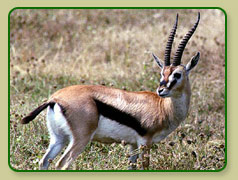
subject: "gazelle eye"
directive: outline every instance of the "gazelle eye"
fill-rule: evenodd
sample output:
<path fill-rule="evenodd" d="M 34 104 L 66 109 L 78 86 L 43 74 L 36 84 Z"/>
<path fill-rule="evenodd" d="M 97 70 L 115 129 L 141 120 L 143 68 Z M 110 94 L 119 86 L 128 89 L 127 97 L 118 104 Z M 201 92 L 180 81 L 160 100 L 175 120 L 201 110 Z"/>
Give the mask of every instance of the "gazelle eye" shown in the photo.
<path fill-rule="evenodd" d="M 178 79 L 181 77 L 181 74 L 179 73 L 175 73 L 174 76 L 177 80 Z"/>

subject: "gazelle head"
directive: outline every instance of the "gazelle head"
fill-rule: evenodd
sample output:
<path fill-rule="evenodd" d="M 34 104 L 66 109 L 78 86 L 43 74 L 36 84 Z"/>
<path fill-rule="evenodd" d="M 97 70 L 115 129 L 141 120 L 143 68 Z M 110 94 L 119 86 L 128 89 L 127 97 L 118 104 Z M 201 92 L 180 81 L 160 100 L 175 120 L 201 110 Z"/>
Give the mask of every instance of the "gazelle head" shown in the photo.
<path fill-rule="evenodd" d="M 180 43 L 171 64 L 170 59 L 172 45 L 176 32 L 178 20 L 178 14 L 177 14 L 175 23 L 170 33 L 166 47 L 165 51 L 164 62 L 164 64 L 156 55 L 152 54 L 159 67 L 161 68 L 160 84 L 157 90 L 157 94 L 161 97 L 171 97 L 176 96 L 181 93 L 182 90 L 184 90 L 185 86 L 189 84 L 188 77 L 190 70 L 194 68 L 197 64 L 200 57 L 200 53 L 199 52 L 194 56 L 191 59 L 186 65 L 182 65 L 181 62 L 183 52 L 189 40 L 195 31 L 198 25 L 200 18 L 200 13 L 198 13 L 198 17 L 197 21 L 191 29 L 184 37 Z"/>

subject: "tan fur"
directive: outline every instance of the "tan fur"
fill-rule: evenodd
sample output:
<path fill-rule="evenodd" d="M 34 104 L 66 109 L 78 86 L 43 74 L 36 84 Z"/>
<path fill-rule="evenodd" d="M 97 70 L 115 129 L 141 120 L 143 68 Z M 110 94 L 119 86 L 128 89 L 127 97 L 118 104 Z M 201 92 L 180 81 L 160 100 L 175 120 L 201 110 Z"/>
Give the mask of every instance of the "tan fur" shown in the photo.
<path fill-rule="evenodd" d="M 72 161 L 82 152 L 84 148 L 91 139 L 93 134 L 98 127 L 99 115 L 95 101 L 95 99 L 100 101 L 135 117 L 140 121 L 141 126 L 148 130 L 147 133 L 143 137 L 146 147 L 141 156 L 143 158 L 145 154 L 149 154 L 149 147 L 151 146 L 153 137 L 162 131 L 166 131 L 170 129 L 174 130 L 186 117 L 188 110 L 191 92 L 189 81 L 185 74 L 185 70 L 183 66 L 176 68 L 177 71 L 182 72 L 184 77 L 180 85 L 172 90 L 174 93 L 172 97 L 162 98 L 155 93 L 146 91 L 136 92 L 131 92 L 106 86 L 80 85 L 70 86 L 62 89 L 56 92 L 49 98 L 48 102 L 55 102 L 62 106 L 66 120 L 72 133 L 73 139 L 72 146 L 67 153 L 64 154 L 57 163 L 57 169 L 67 169 Z M 167 68 L 164 72 L 164 77 L 168 79 L 171 74 L 175 69 L 175 68 Z M 143 164 L 143 168 L 148 167 L 149 162 L 149 158 L 145 158 L 145 162 Z M 107 142 L 107 140 L 100 139 L 99 142 Z"/>
<path fill-rule="evenodd" d="M 173 119 L 173 106 L 172 101 L 168 98 L 164 99 L 159 97 L 156 93 L 148 92 L 130 92 L 114 88 L 102 86 L 93 86 L 79 85 L 77 86 L 71 86 L 60 90 L 51 96 L 50 101 L 57 102 L 65 107 L 66 111 L 66 116 L 69 117 L 70 115 L 69 122 L 75 124 L 70 120 L 77 118 L 81 116 L 86 117 L 87 113 L 86 111 L 90 110 L 89 114 L 90 113 L 97 114 L 95 105 L 93 101 L 93 98 L 97 99 L 116 108 L 128 113 L 136 117 L 142 117 L 141 122 L 144 127 L 151 129 L 151 131 L 167 128 L 168 125 L 167 120 L 169 119 Z"/>
<path fill-rule="evenodd" d="M 165 68 L 164 66 L 163 76 L 164 74 L 164 79 L 167 84 L 168 80 L 169 77 L 176 67 L 172 66 L 166 66 Z"/>
<path fill-rule="evenodd" d="M 55 102 L 61 105 L 65 111 L 65 116 L 74 137 L 74 143 L 70 151 L 63 156 L 61 158 L 57 163 L 57 169 L 67 169 L 70 164 L 83 150 L 89 141 L 98 124 L 99 116 L 94 99 L 99 100 L 133 116 L 140 120 L 142 126 L 149 130 L 147 134 L 143 137 L 146 141 L 146 148 L 140 157 L 149 152 L 148 150 L 152 143 L 152 139 L 155 134 L 163 130 L 171 128 L 173 126 L 177 127 L 187 114 L 190 96 L 190 88 L 189 84 L 185 79 L 181 87 L 178 88 L 179 94 L 185 95 L 185 101 L 181 103 L 181 99 L 172 97 L 168 98 L 161 98 L 155 93 L 143 91 L 139 92 L 130 92 L 110 87 L 87 85 L 77 85 L 64 88 L 55 93 L 50 97 L 48 102 Z M 149 158 L 146 158 L 146 160 L 143 164 L 144 168 L 148 167 Z M 185 110 L 185 114 L 181 114 L 181 108 Z M 167 71 L 165 71 L 165 76 L 167 75 Z M 104 142 L 102 139 L 100 142 Z"/>
<path fill-rule="evenodd" d="M 130 92 L 110 87 L 89 85 L 77 85 L 64 88 L 54 93 L 47 102 L 37 108 L 22 120 L 24 124 L 28 123 L 32 120 L 44 109 L 49 105 L 48 111 L 49 115 L 48 124 L 52 123 L 53 129 L 49 124 L 53 141 L 50 144 L 47 152 L 40 162 L 40 169 L 47 169 L 49 165 L 49 157 L 55 157 L 63 148 L 66 137 L 70 141 L 66 150 L 60 159 L 56 164 L 56 169 L 65 169 L 69 168 L 70 164 L 84 149 L 87 144 L 92 140 L 98 129 L 102 132 L 98 138 L 99 142 L 108 142 L 108 139 L 117 141 L 123 138 L 130 139 L 131 144 L 134 147 L 141 145 L 145 146 L 141 156 L 142 160 L 145 158 L 142 169 L 148 168 L 149 164 L 149 150 L 153 142 L 158 142 L 176 129 L 182 121 L 186 118 L 188 111 L 191 93 L 190 85 L 188 75 L 191 69 L 196 66 L 201 53 L 197 53 L 186 66 L 180 65 L 176 66 L 170 65 L 163 66 L 163 64 L 154 54 L 153 56 L 161 69 L 164 79 L 160 81 L 161 86 L 157 89 L 157 93 L 144 91 L 138 92 Z M 113 118 L 118 119 L 112 116 L 112 120 L 108 119 L 99 114 L 98 110 L 97 101 L 110 106 L 108 109 L 112 107 L 123 112 L 130 121 L 131 124 L 128 126 L 136 125 L 137 131 L 130 128 L 117 122 L 115 123 Z M 122 136 L 122 133 L 117 131 L 115 127 L 124 132 L 128 136 Z M 172 76 L 177 72 L 181 74 L 176 77 Z M 136 160 L 137 156 L 130 158 Z M 53 105 L 56 110 L 52 110 Z M 54 132 L 53 127 L 58 132 Z M 104 129 L 108 125 L 108 129 Z M 57 133 L 62 131 L 62 134 Z"/>
<path fill-rule="evenodd" d="M 144 126 L 151 129 L 162 129 L 167 127 L 167 119 L 173 119 L 173 113 L 175 105 L 171 99 L 172 98 L 160 98 L 156 93 L 148 92 L 130 92 L 118 89 L 102 86 L 80 86 L 73 86 L 65 88 L 57 92 L 51 97 L 49 101 L 54 101 L 59 103 L 66 107 L 66 112 L 71 115 L 69 122 L 72 117 L 72 113 L 76 115 L 76 117 L 85 116 L 84 110 L 87 111 L 87 110 L 94 111 L 94 103 L 92 98 L 95 98 L 115 107 L 116 108 L 135 116 L 140 117 L 144 117 L 140 120 Z M 94 114 L 96 112 L 89 112 Z M 80 110 L 80 113 L 77 112 Z"/>

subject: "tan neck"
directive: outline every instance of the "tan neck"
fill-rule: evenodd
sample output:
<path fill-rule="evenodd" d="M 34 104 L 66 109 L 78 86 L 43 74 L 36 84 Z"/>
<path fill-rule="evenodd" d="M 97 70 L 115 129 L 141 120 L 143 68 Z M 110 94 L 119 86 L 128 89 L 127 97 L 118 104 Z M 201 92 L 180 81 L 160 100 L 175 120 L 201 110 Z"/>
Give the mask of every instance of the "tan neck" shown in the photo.
<path fill-rule="evenodd" d="M 174 117 L 173 118 L 178 124 L 182 122 L 186 117 L 188 113 L 190 102 L 191 92 L 190 85 L 188 82 L 187 85 L 181 93 L 179 93 L 175 96 L 168 98 L 168 100 L 171 104 L 171 107 L 174 113 L 173 114 Z"/>

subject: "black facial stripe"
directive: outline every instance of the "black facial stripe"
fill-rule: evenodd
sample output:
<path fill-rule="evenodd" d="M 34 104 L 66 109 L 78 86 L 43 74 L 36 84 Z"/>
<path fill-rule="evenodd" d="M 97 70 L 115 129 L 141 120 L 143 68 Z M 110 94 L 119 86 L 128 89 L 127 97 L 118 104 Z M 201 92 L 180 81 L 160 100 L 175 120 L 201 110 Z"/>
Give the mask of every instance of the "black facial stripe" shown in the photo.
<path fill-rule="evenodd" d="M 160 86 L 166 85 L 166 83 L 164 79 L 161 83 L 160 81 Z"/>
<path fill-rule="evenodd" d="M 103 116 L 115 121 L 119 123 L 127 126 L 135 130 L 139 135 L 144 136 L 147 132 L 147 130 L 143 127 L 141 125 L 137 119 L 137 118 L 127 113 L 115 108 L 115 107 L 112 106 L 95 99 L 94 99 L 98 109 L 99 114 L 103 115 Z"/>
<path fill-rule="evenodd" d="M 176 78 L 175 80 L 174 80 L 171 82 L 169 87 L 168 88 L 170 91 L 177 82 Z"/>

